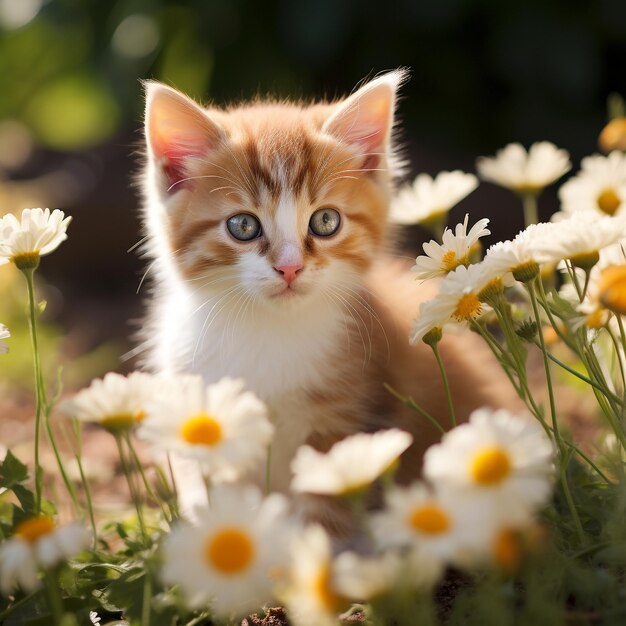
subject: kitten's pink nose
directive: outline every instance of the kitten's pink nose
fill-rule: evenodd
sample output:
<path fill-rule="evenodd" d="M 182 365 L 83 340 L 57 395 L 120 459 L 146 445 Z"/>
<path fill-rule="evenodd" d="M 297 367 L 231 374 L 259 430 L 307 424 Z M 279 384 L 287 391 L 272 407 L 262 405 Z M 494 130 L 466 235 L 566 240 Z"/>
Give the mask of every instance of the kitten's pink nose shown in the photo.
<path fill-rule="evenodd" d="M 274 268 L 278 273 L 282 274 L 282 277 L 289 286 L 296 278 L 298 273 L 303 269 L 303 265 L 301 263 L 297 264 L 282 265 L 276 266 Z"/>

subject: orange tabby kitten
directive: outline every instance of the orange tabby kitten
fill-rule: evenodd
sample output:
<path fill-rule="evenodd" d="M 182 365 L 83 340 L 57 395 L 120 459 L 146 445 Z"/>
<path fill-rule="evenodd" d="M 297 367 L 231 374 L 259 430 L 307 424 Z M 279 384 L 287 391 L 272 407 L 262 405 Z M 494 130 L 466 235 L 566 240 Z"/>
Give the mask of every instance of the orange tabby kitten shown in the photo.
<path fill-rule="evenodd" d="M 247 386 L 266 402 L 277 430 L 271 458 L 271 488 L 286 491 L 290 481 L 289 464 L 297 447 L 306 442 L 322 450 L 349 434 L 398 426 L 413 433 L 415 443 L 403 460 L 400 478 L 416 477 L 424 449 L 440 437 L 434 427 L 387 392 L 383 382 L 412 397 L 447 428 L 449 418 L 439 373 L 429 346 L 408 346 L 409 327 L 421 300 L 430 297 L 404 268 L 384 258 L 389 232 L 387 216 L 399 163 L 391 141 L 397 90 L 406 74 L 396 70 L 372 80 L 346 99 L 333 103 L 308 104 L 262 101 L 229 108 L 203 108 L 176 90 L 155 82 L 147 82 L 145 201 L 148 248 L 155 270 L 155 300 L 148 335 L 150 368 L 157 371 L 200 373 L 208 383 L 227 375 L 245 379 Z M 512 398 L 497 388 L 503 378 L 476 338 L 468 334 L 443 339 L 441 349 L 450 379 L 457 414 L 462 419 L 479 405 L 501 405 Z"/>

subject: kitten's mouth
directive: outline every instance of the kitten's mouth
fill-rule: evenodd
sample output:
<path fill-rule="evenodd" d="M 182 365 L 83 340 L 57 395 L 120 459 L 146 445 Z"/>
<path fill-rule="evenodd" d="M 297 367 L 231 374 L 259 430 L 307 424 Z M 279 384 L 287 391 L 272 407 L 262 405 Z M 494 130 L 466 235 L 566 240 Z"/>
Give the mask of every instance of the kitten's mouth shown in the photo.
<path fill-rule="evenodd" d="M 297 288 L 292 285 L 286 285 L 275 291 L 270 297 L 275 300 L 290 300 L 300 296 L 304 293 L 299 287 Z"/>

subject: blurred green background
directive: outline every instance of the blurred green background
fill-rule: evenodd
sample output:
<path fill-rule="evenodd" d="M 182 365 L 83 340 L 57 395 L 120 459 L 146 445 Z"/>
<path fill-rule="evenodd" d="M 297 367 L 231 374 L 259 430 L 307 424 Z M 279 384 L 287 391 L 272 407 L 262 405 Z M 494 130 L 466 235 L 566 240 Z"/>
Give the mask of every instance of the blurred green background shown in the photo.
<path fill-rule="evenodd" d="M 591 0 L 503 2 L 496 0 L 266 0 L 0 0 L 0 212 L 18 211 L 27 206 L 60 207 L 74 216 L 68 241 L 42 264 L 41 275 L 47 280 L 48 315 L 74 336 L 77 354 L 114 337 L 128 347 L 133 327 L 127 320 L 140 319 L 142 294 L 136 293 L 144 265 L 136 252 L 127 252 L 140 238 L 137 190 L 133 183 L 138 169 L 143 100 L 140 78 L 157 78 L 201 100 L 221 103 L 262 94 L 303 98 L 332 97 L 350 92 L 359 81 L 386 69 L 409 66 L 412 75 L 400 105 L 404 141 L 411 164 L 411 174 L 461 168 L 473 172 L 475 156 L 492 154 L 510 140 L 528 144 L 545 138 L 570 151 L 576 168 L 581 157 L 596 150 L 597 136 L 606 119 L 609 93 L 626 93 L 626 3 L 622 0 Z M 512 236 L 522 225 L 521 212 L 509 192 L 484 184 L 455 210 L 455 218 L 469 209 L 473 220 L 489 215 L 496 236 Z M 557 207 L 554 188 L 541 197 L 542 216 L 546 217 Z M 0 267 L 0 282 L 12 271 Z M 423 233 L 415 231 L 414 249 Z"/>

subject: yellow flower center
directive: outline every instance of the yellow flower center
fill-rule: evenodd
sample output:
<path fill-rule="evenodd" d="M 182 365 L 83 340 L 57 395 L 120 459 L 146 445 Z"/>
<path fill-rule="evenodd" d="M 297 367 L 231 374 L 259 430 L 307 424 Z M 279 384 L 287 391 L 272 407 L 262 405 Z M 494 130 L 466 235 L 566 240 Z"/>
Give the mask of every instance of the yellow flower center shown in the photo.
<path fill-rule="evenodd" d="M 54 521 L 50 517 L 42 515 L 27 519 L 21 522 L 16 526 L 15 533 L 17 535 L 29 542 L 34 543 L 44 536 L 52 532 L 55 527 Z"/>
<path fill-rule="evenodd" d="M 455 270 L 458 266 L 463 265 L 467 265 L 469 261 L 467 255 L 463 257 L 459 258 L 453 250 L 447 250 L 442 256 L 441 261 L 441 265 L 442 269 L 448 272 Z"/>
<path fill-rule="evenodd" d="M 212 535 L 206 543 L 205 548 L 205 558 L 208 564 L 223 574 L 229 575 L 238 574 L 249 568 L 255 557 L 255 548 L 253 542 L 248 533 L 238 528 L 225 528 Z"/>
<path fill-rule="evenodd" d="M 503 481 L 510 473 L 512 468 L 510 458 L 507 452 L 498 447 L 489 447 L 478 452 L 472 459 L 470 471 L 473 479 L 481 485 L 494 485 Z"/>
<path fill-rule="evenodd" d="M 621 201 L 614 189 L 608 188 L 601 192 L 597 198 L 598 209 L 605 213 L 612 216 L 615 214 L 621 203 Z"/>
<path fill-rule="evenodd" d="M 458 300 L 456 308 L 452 315 L 459 321 L 467 321 L 479 315 L 481 311 L 481 303 L 476 294 L 472 293 L 465 294 Z"/>
<path fill-rule="evenodd" d="M 446 532 L 450 526 L 449 518 L 445 511 L 440 507 L 433 503 L 426 503 L 414 509 L 411 513 L 408 520 L 411 527 L 419 532 L 430 535 L 440 534 Z"/>
<path fill-rule="evenodd" d="M 340 607 L 344 604 L 345 600 L 342 596 L 335 592 L 332 586 L 330 566 L 326 564 L 317 571 L 311 581 L 311 587 L 312 595 L 316 598 L 323 607 L 331 611 L 338 612 Z"/>
<path fill-rule="evenodd" d="M 506 572 L 511 573 L 517 570 L 521 562 L 523 549 L 520 532 L 512 529 L 505 529 L 498 532 L 492 544 L 492 552 L 493 558 L 497 566 L 502 570 Z"/>
<path fill-rule="evenodd" d="M 622 315 L 626 314 L 626 265 L 612 265 L 603 270 L 600 276 L 598 289 L 600 303 L 609 310 Z"/>
<path fill-rule="evenodd" d="M 183 423 L 180 429 L 180 434 L 183 440 L 193 445 L 200 445 L 212 446 L 220 442 L 222 438 L 222 428 L 218 421 L 207 413 L 201 413 L 189 419 Z"/>

